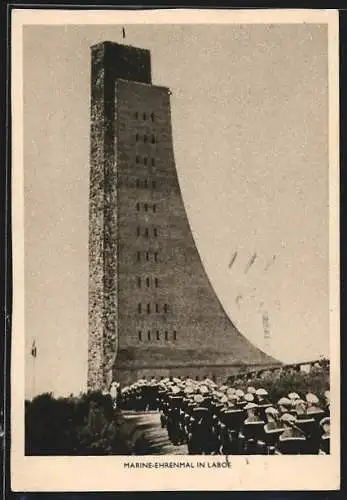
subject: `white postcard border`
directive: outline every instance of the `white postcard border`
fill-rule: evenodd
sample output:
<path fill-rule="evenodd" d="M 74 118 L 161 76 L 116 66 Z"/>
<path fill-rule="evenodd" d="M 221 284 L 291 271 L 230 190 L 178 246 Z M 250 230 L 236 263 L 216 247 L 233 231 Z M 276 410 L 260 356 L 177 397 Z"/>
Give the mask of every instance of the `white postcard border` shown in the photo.
<path fill-rule="evenodd" d="M 227 490 L 334 490 L 340 487 L 340 356 L 339 239 L 339 101 L 338 12 L 334 10 L 245 10 L 233 11 L 199 10 L 104 11 L 25 10 L 13 9 L 12 15 L 12 194 L 13 250 L 13 311 L 11 389 L 12 395 L 11 422 L 11 489 L 16 491 L 147 491 L 204 490 L 208 491 Z M 329 142 L 330 168 L 329 206 L 330 210 L 330 285 L 331 413 L 332 432 L 330 456 L 237 456 L 229 458 L 230 467 L 225 467 L 225 457 L 162 456 L 144 457 L 24 457 L 24 227 L 23 148 L 22 29 L 24 25 L 152 23 L 175 24 L 193 23 L 215 23 L 317 23 L 328 24 L 329 44 L 329 114 L 330 136 Z M 176 467 L 129 468 L 126 463 L 149 463 L 191 463 L 196 467 Z M 212 467 L 217 461 L 221 467 Z M 198 468 L 197 462 L 206 464 Z"/>

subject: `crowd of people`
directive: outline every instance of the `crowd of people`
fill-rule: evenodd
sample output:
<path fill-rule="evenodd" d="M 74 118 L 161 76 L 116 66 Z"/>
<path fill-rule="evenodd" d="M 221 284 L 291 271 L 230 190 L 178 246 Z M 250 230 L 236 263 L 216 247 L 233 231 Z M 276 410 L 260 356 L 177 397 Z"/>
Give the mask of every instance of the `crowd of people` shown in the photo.
<path fill-rule="evenodd" d="M 161 427 L 166 429 L 170 442 L 176 446 L 186 445 L 188 453 L 194 455 L 207 455 L 226 454 L 230 455 L 281 454 L 330 454 L 330 392 L 325 390 L 324 397 L 319 398 L 311 392 L 300 394 L 293 392 L 284 395 L 277 401 L 271 401 L 268 392 L 263 388 L 248 386 L 243 390 L 225 385 L 219 386 L 210 379 L 199 381 L 169 377 L 159 381 L 142 379 L 127 387 L 122 388 L 118 393 L 118 404 L 121 409 L 135 411 L 160 411 Z"/>

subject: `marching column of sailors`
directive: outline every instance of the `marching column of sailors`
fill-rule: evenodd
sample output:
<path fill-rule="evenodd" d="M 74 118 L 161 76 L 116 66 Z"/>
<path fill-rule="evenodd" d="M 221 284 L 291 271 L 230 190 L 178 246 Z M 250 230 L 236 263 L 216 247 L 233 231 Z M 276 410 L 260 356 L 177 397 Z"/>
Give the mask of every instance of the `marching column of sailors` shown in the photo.
<path fill-rule="evenodd" d="M 199 382 L 189 379 L 167 378 L 160 381 L 142 379 L 128 387 L 122 389 L 119 404 L 122 409 L 137 411 L 159 410 L 161 425 L 167 430 L 168 436 L 173 445 L 186 445 L 190 454 L 328 454 L 330 449 L 330 393 L 326 390 L 323 401 L 319 401 L 316 395 L 309 392 L 302 397 L 293 391 L 275 403 L 269 401 L 267 390 L 260 388 L 248 387 L 245 391 L 224 385 L 219 387 L 209 379 Z"/>

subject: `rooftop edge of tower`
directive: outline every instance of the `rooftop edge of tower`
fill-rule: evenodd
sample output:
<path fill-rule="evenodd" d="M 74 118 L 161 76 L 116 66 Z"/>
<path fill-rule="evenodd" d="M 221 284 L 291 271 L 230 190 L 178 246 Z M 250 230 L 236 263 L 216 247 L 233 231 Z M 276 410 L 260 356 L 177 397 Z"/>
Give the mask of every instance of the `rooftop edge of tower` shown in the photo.
<path fill-rule="evenodd" d="M 165 91 L 170 95 L 172 95 L 172 92 L 170 88 L 166 86 L 153 84 L 153 83 L 140 82 L 131 80 L 129 80 L 122 78 L 118 78 L 117 80 L 122 83 L 129 84 L 133 84 L 140 85 L 145 87 L 149 87 L 151 88 L 160 90 Z"/>
<path fill-rule="evenodd" d="M 113 79 L 121 79 L 148 84 L 152 84 L 151 75 L 151 57 L 149 49 L 140 48 L 109 41 L 103 41 L 91 46 L 92 58 L 93 64 L 97 61 L 100 65 L 101 60 L 104 67 L 109 72 Z"/>
<path fill-rule="evenodd" d="M 131 45 L 114 42 L 107 40 L 105 40 L 92 45 L 91 46 L 92 49 L 96 47 L 105 46 L 111 46 L 120 47 L 128 49 L 132 49 L 146 52 L 150 53 L 149 49 L 139 48 L 141 47 L 136 47 Z"/>

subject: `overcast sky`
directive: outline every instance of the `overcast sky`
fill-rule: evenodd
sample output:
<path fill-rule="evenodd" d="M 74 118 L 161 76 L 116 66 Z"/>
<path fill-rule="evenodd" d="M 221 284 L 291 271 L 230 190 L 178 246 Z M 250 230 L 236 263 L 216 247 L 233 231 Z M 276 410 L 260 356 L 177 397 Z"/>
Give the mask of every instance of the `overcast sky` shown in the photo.
<path fill-rule="evenodd" d="M 210 279 L 226 311 L 243 334 L 256 345 L 282 361 L 301 361 L 328 354 L 329 335 L 328 272 L 328 146 L 327 27 L 307 25 L 126 25 L 127 44 L 151 49 L 153 83 L 172 89 L 171 99 L 175 158 L 183 196 L 196 243 Z M 33 386 L 30 346 L 35 337 L 37 346 L 35 377 L 36 393 L 47 390 L 62 394 L 84 390 L 86 386 L 88 326 L 88 241 L 90 45 L 106 40 L 122 43 L 120 26 L 33 26 L 24 28 L 24 111 L 26 335 L 27 393 Z M 270 339 L 264 339 L 263 313 L 267 314 Z M 246 273 L 247 264 L 254 253 L 257 258 Z M 230 269 L 229 264 L 236 251 L 238 255 Z"/>

